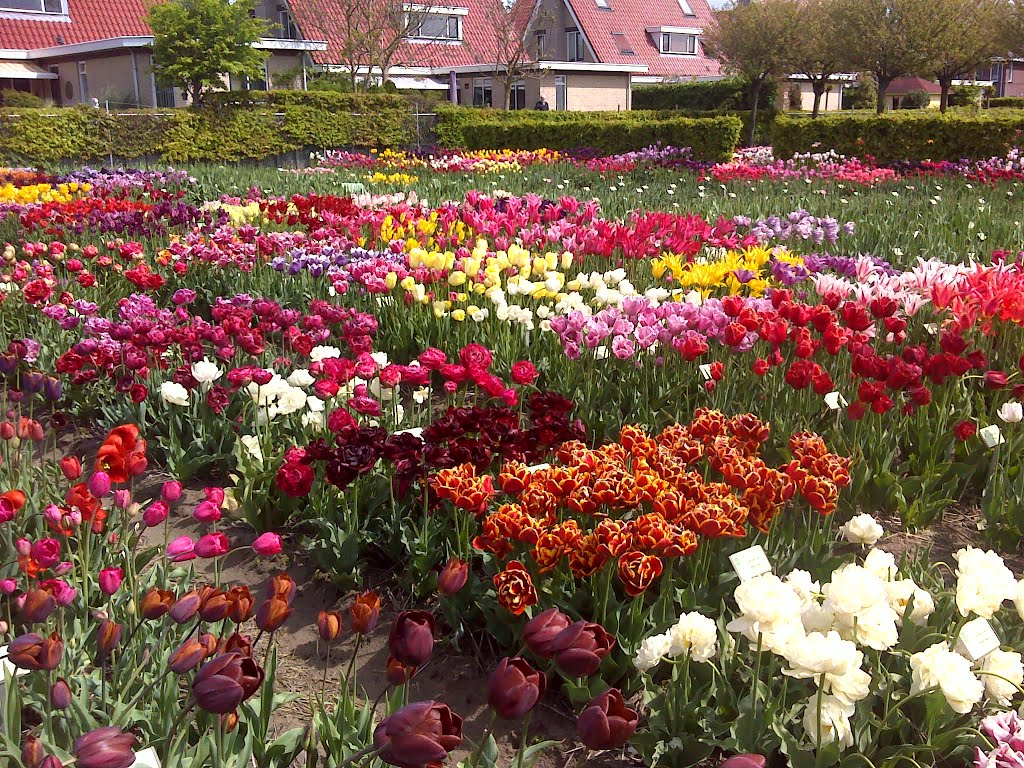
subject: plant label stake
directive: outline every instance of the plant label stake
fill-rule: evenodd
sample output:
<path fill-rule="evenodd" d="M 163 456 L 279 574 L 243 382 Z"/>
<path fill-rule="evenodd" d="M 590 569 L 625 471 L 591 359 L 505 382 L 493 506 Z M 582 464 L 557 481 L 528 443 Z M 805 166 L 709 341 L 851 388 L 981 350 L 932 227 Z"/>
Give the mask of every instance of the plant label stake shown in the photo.
<path fill-rule="evenodd" d="M 977 618 L 964 625 L 959 633 L 956 644 L 956 651 L 965 656 L 973 662 L 977 662 L 1000 647 L 1000 641 L 988 621 L 982 618 Z"/>
<path fill-rule="evenodd" d="M 141 751 L 135 753 L 135 760 L 129 768 L 162 768 L 156 751 L 154 747 L 149 747 Z"/>
<path fill-rule="evenodd" d="M 746 582 L 758 576 L 772 572 L 772 567 L 761 545 L 756 545 L 728 556 L 734 571 L 742 582 Z"/>
<path fill-rule="evenodd" d="M 700 364 L 699 367 L 700 374 L 701 374 L 705 381 L 712 380 L 712 375 L 711 364 Z"/>
<path fill-rule="evenodd" d="M 6 687 L 7 680 L 10 676 L 13 684 L 13 678 L 27 674 L 29 670 L 20 669 L 8 660 L 8 645 L 0 646 L 0 716 L 3 716 L 7 692 Z"/>

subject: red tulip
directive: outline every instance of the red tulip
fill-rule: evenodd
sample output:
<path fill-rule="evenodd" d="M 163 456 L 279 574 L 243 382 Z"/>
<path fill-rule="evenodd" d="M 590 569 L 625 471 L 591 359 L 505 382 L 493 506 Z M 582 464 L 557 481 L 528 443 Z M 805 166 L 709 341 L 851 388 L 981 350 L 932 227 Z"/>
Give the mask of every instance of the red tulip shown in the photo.
<path fill-rule="evenodd" d="M 602 660 L 615 644 L 615 639 L 599 625 L 581 620 L 571 625 L 561 632 L 551 643 L 555 663 L 562 672 L 571 677 L 582 677 L 595 673 L 599 668 Z"/>
<path fill-rule="evenodd" d="M 438 578 L 438 590 L 441 594 L 449 596 L 456 594 L 464 587 L 468 579 L 469 568 L 468 564 L 457 558 L 451 558 L 442 570 Z"/>
<path fill-rule="evenodd" d="M 554 654 L 554 650 L 551 645 L 552 641 L 564 630 L 572 624 L 572 620 L 566 615 L 556 608 L 550 608 L 539 614 L 529 621 L 524 628 L 524 641 L 533 653 L 541 658 L 551 658 Z"/>
<path fill-rule="evenodd" d="M 226 714 L 230 712 L 258 690 L 263 680 L 263 671 L 251 657 L 245 657 L 235 651 L 218 656 L 206 663 L 196 675 L 192 688 L 192 693 L 199 707 L 214 714 Z"/>
<path fill-rule="evenodd" d="M 392 627 L 389 637 L 389 646 L 392 656 L 405 665 L 415 667 L 422 666 L 430 657 L 433 647 L 434 617 L 427 611 L 405 611 L 397 617 Z"/>
<path fill-rule="evenodd" d="M 638 716 L 635 711 L 626 707 L 622 694 L 619 690 L 612 688 L 599 695 L 583 710 L 578 719 L 577 729 L 581 742 L 590 749 L 599 750 L 608 750 L 622 746 L 629 740 L 637 728 Z"/>
<path fill-rule="evenodd" d="M 374 732 L 374 747 L 379 750 L 380 759 L 399 768 L 411 768 L 442 763 L 452 751 L 462 744 L 462 718 L 452 712 L 447 705 L 431 701 L 423 701 L 407 705 L 381 721 Z"/>
<path fill-rule="evenodd" d="M 124 732 L 117 726 L 108 726 L 91 731 L 75 740 L 73 751 L 76 757 L 75 768 L 129 768 L 135 761 L 134 749 L 136 740 L 133 734 Z"/>
<path fill-rule="evenodd" d="M 80 460 L 76 457 L 64 457 L 59 461 L 60 468 L 62 473 L 66 479 L 73 482 L 78 480 L 82 474 L 82 465 Z"/>
<path fill-rule="evenodd" d="M 542 696 L 546 686 L 546 677 L 543 672 L 537 671 L 523 658 L 502 658 L 490 678 L 488 693 L 488 704 L 500 718 L 517 721 L 533 708 Z"/>

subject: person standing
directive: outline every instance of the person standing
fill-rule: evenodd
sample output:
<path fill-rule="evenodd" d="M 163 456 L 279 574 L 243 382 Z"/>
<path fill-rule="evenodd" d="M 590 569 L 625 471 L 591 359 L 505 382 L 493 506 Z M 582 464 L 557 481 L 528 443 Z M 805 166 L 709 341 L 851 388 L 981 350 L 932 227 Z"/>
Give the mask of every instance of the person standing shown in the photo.
<path fill-rule="evenodd" d="M 535 110 L 542 111 L 549 111 L 550 108 L 548 103 L 543 95 L 541 95 L 534 107 Z"/>

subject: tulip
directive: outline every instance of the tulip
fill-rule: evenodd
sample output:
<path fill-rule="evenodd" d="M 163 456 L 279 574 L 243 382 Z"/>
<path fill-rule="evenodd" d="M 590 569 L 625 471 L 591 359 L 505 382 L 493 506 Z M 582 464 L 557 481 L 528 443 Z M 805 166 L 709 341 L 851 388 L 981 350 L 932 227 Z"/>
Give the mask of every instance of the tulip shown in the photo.
<path fill-rule="evenodd" d="M 502 658 L 490 678 L 488 693 L 488 703 L 498 716 L 507 720 L 519 720 L 537 704 L 546 687 L 546 676 L 532 667 L 526 660 L 520 657 L 512 658 Z"/>
<path fill-rule="evenodd" d="M 51 755 L 44 758 L 37 768 L 63 768 L 63 764 L 59 758 Z"/>
<path fill-rule="evenodd" d="M 68 684 L 63 678 L 59 678 L 50 688 L 49 695 L 49 699 L 52 707 L 59 710 L 65 709 L 69 707 L 72 699 L 72 693 Z"/>
<path fill-rule="evenodd" d="M 566 615 L 556 608 L 550 608 L 539 614 L 526 624 L 523 631 L 525 643 L 534 654 L 540 658 L 551 658 L 555 652 L 551 644 L 558 635 L 572 624 L 571 619 Z"/>
<path fill-rule="evenodd" d="M 379 619 L 381 602 L 376 593 L 372 591 L 367 591 L 358 596 L 350 609 L 350 619 L 352 630 L 358 634 L 367 634 L 375 628 Z"/>
<path fill-rule="evenodd" d="M 152 587 L 145 594 L 140 605 L 140 611 L 143 617 L 148 620 L 155 620 L 160 618 L 166 614 L 175 603 L 175 597 L 173 592 Z"/>
<path fill-rule="evenodd" d="M 8 646 L 8 660 L 15 666 L 29 671 L 52 670 L 57 667 L 63 654 L 63 642 L 58 634 L 54 632 L 46 639 L 35 633 L 29 633 L 14 638 Z"/>
<path fill-rule="evenodd" d="M 248 587 L 242 586 L 235 586 L 228 593 L 228 597 L 231 603 L 231 610 L 228 617 L 235 623 L 240 624 L 249 619 L 252 614 L 254 605 L 254 599 Z"/>
<path fill-rule="evenodd" d="M 446 760 L 448 754 L 462 744 L 462 718 L 452 712 L 447 705 L 431 701 L 424 701 L 408 704 L 382 720 L 374 731 L 374 746 L 381 760 L 395 766 L 420 766 L 430 764 L 439 764 Z"/>
<path fill-rule="evenodd" d="M 416 671 L 415 667 L 411 667 L 406 665 L 389 655 L 386 664 L 386 679 L 389 685 L 395 687 L 405 684 L 412 678 Z"/>
<path fill-rule="evenodd" d="M 264 556 L 271 556 L 279 554 L 282 550 L 282 542 L 281 538 L 278 534 L 271 532 L 267 532 L 258 537 L 251 546 L 253 550 L 257 555 Z"/>
<path fill-rule="evenodd" d="M 31 557 L 43 568 L 50 568 L 56 565 L 60 562 L 60 553 L 61 547 L 60 542 L 52 538 L 45 538 L 37 541 L 31 545 L 30 552 Z"/>
<path fill-rule="evenodd" d="M 195 559 L 195 544 L 190 537 L 183 535 L 173 540 L 167 545 L 166 552 L 167 558 L 172 562 L 182 562 Z"/>
<path fill-rule="evenodd" d="M 434 617 L 427 611 L 405 611 L 397 617 L 392 627 L 389 637 L 389 648 L 393 657 L 405 665 L 415 667 L 422 666 L 430 657 L 433 647 Z"/>
<path fill-rule="evenodd" d="M 1007 386 L 1008 378 L 1005 372 L 994 370 L 988 370 L 983 375 L 984 386 L 988 389 L 993 390 L 1002 388 Z"/>
<path fill-rule="evenodd" d="M 201 606 L 202 601 L 200 596 L 196 591 L 192 590 L 179 597 L 169 611 L 169 615 L 172 620 L 179 625 L 186 623 L 196 616 Z"/>
<path fill-rule="evenodd" d="M 119 509 L 124 510 L 128 509 L 131 503 L 131 492 L 126 489 L 118 489 L 112 492 L 115 506 Z"/>
<path fill-rule="evenodd" d="M 113 567 L 100 570 L 99 576 L 99 585 L 102 592 L 107 595 L 112 595 L 117 592 L 122 583 L 123 577 L 123 570 L 119 567 Z"/>
<path fill-rule="evenodd" d="M 331 643 L 337 640 L 341 633 L 342 629 L 342 615 L 338 612 L 321 610 L 318 615 L 317 624 L 319 635 L 325 642 Z"/>
<path fill-rule="evenodd" d="M 32 735 L 27 735 L 22 743 L 21 754 L 22 762 L 29 768 L 34 768 L 40 764 L 44 757 L 44 750 L 42 742 L 36 737 Z"/>
<path fill-rule="evenodd" d="M 196 668 L 208 656 L 206 646 L 197 639 L 191 638 L 180 645 L 170 656 L 168 660 L 168 667 L 179 676 Z"/>
<path fill-rule="evenodd" d="M 623 745 L 629 740 L 637 728 L 638 716 L 636 712 L 626 707 L 622 694 L 619 690 L 612 688 L 599 695 L 583 710 L 578 719 L 577 729 L 581 742 L 591 750 L 605 750 L 614 749 Z"/>
<path fill-rule="evenodd" d="M 80 460 L 76 457 L 64 457 L 59 461 L 60 468 L 62 473 L 66 479 L 73 482 L 78 480 L 82 474 L 82 465 Z"/>
<path fill-rule="evenodd" d="M 106 472 L 98 471 L 92 474 L 88 482 L 88 489 L 97 499 L 102 498 L 109 494 L 111 489 L 111 478 Z"/>
<path fill-rule="evenodd" d="M 199 503 L 193 512 L 193 518 L 199 522 L 206 523 L 217 522 L 223 517 L 219 506 L 207 500 Z"/>
<path fill-rule="evenodd" d="M 56 576 L 62 576 L 66 575 L 72 571 L 74 566 L 72 562 L 68 561 L 62 561 L 53 569 Z"/>
<path fill-rule="evenodd" d="M 284 573 L 280 573 L 275 575 L 268 581 L 265 593 L 268 599 L 275 596 L 280 597 L 285 600 L 290 604 L 293 601 L 296 590 L 296 583 L 291 577 Z"/>
<path fill-rule="evenodd" d="M 451 596 L 459 592 L 466 585 L 468 578 L 469 568 L 468 564 L 457 558 L 451 558 L 442 570 L 438 578 L 438 592 L 447 596 Z"/>
<path fill-rule="evenodd" d="M 115 650 L 119 644 L 121 638 L 123 626 L 110 620 L 105 620 L 101 622 L 97 635 L 97 640 L 98 654 L 101 659 L 107 658 L 113 650 Z"/>
<path fill-rule="evenodd" d="M 215 653 L 227 653 L 236 652 L 243 656 L 251 657 L 253 649 L 251 641 L 245 636 L 235 631 L 227 638 L 223 640 L 218 644 L 217 639 L 211 635 L 203 635 L 200 639 L 207 647 L 207 655 L 209 656 Z M 210 643 L 212 639 L 212 648 Z"/>
<path fill-rule="evenodd" d="M 201 603 L 199 614 L 202 620 L 211 623 L 221 621 L 227 618 L 232 608 L 232 602 L 227 592 L 211 587 L 204 587 L 200 593 Z"/>
<path fill-rule="evenodd" d="M 196 543 L 194 551 L 197 556 L 203 558 L 214 558 L 226 555 L 230 548 L 229 542 L 224 533 L 216 532 L 202 536 Z"/>
<path fill-rule="evenodd" d="M 263 680 L 263 671 L 251 657 L 245 657 L 236 652 L 221 654 L 209 661 L 199 670 L 193 682 L 192 692 L 198 706 L 206 711 L 215 714 L 226 714 L 232 711 L 244 701 L 258 690 Z"/>
<path fill-rule="evenodd" d="M 17 580 L 12 578 L 7 578 L 5 579 L 0 579 L 0 593 L 8 596 L 12 594 L 17 590 L 18 586 Z"/>
<path fill-rule="evenodd" d="M 35 588 L 28 591 L 24 596 L 24 600 L 21 606 L 21 615 L 24 621 L 31 623 L 44 622 L 54 610 L 56 603 L 55 596 L 51 591 L 40 588 Z"/>
<path fill-rule="evenodd" d="M 155 527 L 164 522 L 167 518 L 169 514 L 169 509 L 166 503 L 162 501 L 156 501 L 149 505 L 143 513 L 143 521 L 147 527 Z"/>
<path fill-rule="evenodd" d="M 262 603 L 257 611 L 255 620 L 258 627 L 263 631 L 271 633 L 276 631 L 287 619 L 292 612 L 292 608 L 286 599 L 276 595 Z"/>
<path fill-rule="evenodd" d="M 183 488 L 182 484 L 175 480 L 163 483 L 161 490 L 161 497 L 166 503 L 170 504 L 176 502 L 181 496 Z"/>
<path fill-rule="evenodd" d="M 73 751 L 76 757 L 75 768 L 129 768 L 135 761 L 134 749 L 136 740 L 133 734 L 123 732 L 118 726 L 107 726 L 92 731 L 78 738 L 74 743 Z"/>
<path fill-rule="evenodd" d="M 765 768 L 767 761 L 764 756 L 757 754 L 746 753 L 732 756 L 726 759 L 719 764 L 719 768 Z"/>
<path fill-rule="evenodd" d="M 615 644 L 615 639 L 611 636 L 599 625 L 581 620 L 564 629 L 551 643 L 555 663 L 562 672 L 571 677 L 584 677 L 594 673 L 599 669 L 602 660 Z"/>
<path fill-rule="evenodd" d="M 22 537 L 17 539 L 15 542 L 15 549 L 18 555 L 24 557 L 29 557 L 32 553 L 32 543 L 27 539 Z"/>

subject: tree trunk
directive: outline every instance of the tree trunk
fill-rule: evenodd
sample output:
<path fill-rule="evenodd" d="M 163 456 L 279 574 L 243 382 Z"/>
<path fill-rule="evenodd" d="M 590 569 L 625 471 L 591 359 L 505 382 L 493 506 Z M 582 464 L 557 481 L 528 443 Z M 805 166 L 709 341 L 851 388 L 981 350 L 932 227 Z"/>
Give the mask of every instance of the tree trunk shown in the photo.
<path fill-rule="evenodd" d="M 939 78 L 940 92 L 940 112 L 944 114 L 947 110 L 949 101 L 949 98 L 952 82 L 951 78 Z"/>
<path fill-rule="evenodd" d="M 198 108 L 201 106 L 201 92 L 202 86 L 201 81 L 197 79 L 198 80 L 193 81 L 191 91 L 191 96 L 193 107 Z"/>
<path fill-rule="evenodd" d="M 812 80 L 812 88 L 814 96 L 812 114 L 812 119 L 818 118 L 820 114 L 821 99 L 824 94 L 826 86 L 826 80 Z"/>
<path fill-rule="evenodd" d="M 885 113 L 887 108 L 886 99 L 886 93 L 887 89 L 891 83 L 891 79 L 887 79 L 877 78 L 877 97 L 876 106 L 877 114 L 881 115 Z"/>
<path fill-rule="evenodd" d="M 503 107 L 505 111 L 509 111 L 511 107 L 511 93 L 513 82 L 505 80 L 504 85 L 504 90 L 503 99 L 504 103 Z"/>
<path fill-rule="evenodd" d="M 760 78 L 752 80 L 750 92 L 751 102 L 751 123 L 748 138 L 748 146 L 754 146 L 756 131 L 759 96 L 763 82 Z"/>

